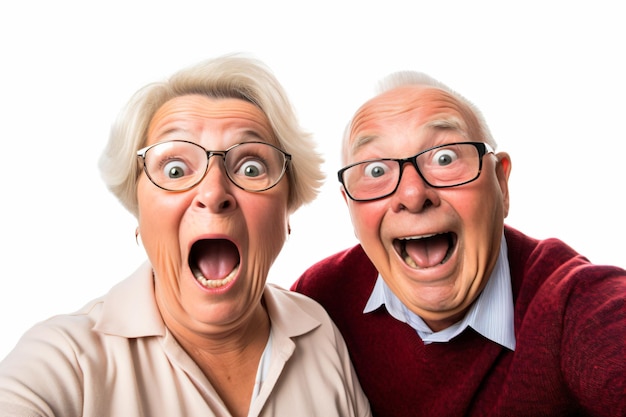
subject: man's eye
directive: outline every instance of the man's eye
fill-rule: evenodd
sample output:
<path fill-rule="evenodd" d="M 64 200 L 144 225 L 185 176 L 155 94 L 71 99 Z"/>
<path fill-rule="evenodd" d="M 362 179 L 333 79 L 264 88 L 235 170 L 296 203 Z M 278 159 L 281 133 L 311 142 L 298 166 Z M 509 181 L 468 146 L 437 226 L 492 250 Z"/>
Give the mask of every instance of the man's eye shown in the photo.
<path fill-rule="evenodd" d="M 438 151 L 434 154 L 432 159 L 433 165 L 440 166 L 446 166 L 451 164 L 458 159 L 458 155 L 453 150 L 449 149 L 443 149 Z"/>
<path fill-rule="evenodd" d="M 364 172 L 365 176 L 374 178 L 378 178 L 384 175 L 388 171 L 388 167 L 384 163 L 380 162 L 373 162 L 368 164 L 364 168 Z"/>
<path fill-rule="evenodd" d="M 163 167 L 163 172 L 166 178 L 174 179 L 181 178 L 185 176 L 188 169 L 187 165 L 183 162 L 179 160 L 174 160 L 166 163 Z"/>

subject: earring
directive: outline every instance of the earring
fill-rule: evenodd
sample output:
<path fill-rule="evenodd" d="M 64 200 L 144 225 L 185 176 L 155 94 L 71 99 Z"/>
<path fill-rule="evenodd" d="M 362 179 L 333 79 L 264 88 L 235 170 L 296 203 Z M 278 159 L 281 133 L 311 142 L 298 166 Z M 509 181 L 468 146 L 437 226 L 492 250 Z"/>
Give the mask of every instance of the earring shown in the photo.
<path fill-rule="evenodd" d="M 140 236 L 139 227 L 137 227 L 135 231 L 135 238 L 137 246 L 140 246 Z"/>

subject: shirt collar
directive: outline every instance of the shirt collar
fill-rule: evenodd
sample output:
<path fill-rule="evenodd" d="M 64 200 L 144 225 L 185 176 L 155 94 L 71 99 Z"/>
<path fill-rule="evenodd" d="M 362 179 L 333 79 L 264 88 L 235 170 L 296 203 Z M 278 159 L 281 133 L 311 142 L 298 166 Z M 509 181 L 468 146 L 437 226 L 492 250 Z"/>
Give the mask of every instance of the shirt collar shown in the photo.
<path fill-rule="evenodd" d="M 163 336 L 165 332 L 165 326 L 155 301 L 154 288 L 154 283 L 151 264 L 146 261 L 129 277 L 115 285 L 103 299 L 102 308 L 102 313 L 94 325 L 94 330 L 108 334 L 130 338 L 150 336 Z"/>
<path fill-rule="evenodd" d="M 263 296 L 263 300 L 270 318 L 273 333 L 282 334 L 287 337 L 292 338 L 303 335 L 320 326 L 322 323 L 319 318 L 307 311 L 306 305 L 298 300 L 305 297 L 299 294 L 290 292 L 282 289 L 274 284 L 268 283 L 265 287 Z"/>
<path fill-rule="evenodd" d="M 425 344 L 436 342 L 448 342 L 468 327 L 472 328 L 485 337 L 511 350 L 515 350 L 516 344 L 514 330 L 514 311 L 510 272 L 508 260 L 508 251 L 506 241 L 503 234 L 501 241 L 497 262 L 484 290 L 461 321 L 439 332 L 433 332 L 420 317 L 409 310 L 391 290 L 379 274 L 371 295 L 362 313 L 370 313 L 384 304 L 389 314 L 398 320 L 406 323 L 415 329 Z"/>
<path fill-rule="evenodd" d="M 132 338 L 151 336 L 164 336 L 166 332 L 164 323 L 157 306 L 154 293 L 154 281 L 151 264 L 147 261 L 130 276 L 113 287 L 101 301 L 102 313 L 94 325 L 94 330 L 104 333 L 123 337 Z M 317 327 L 322 323 L 315 316 L 308 313 L 301 307 L 296 299 L 303 296 L 281 290 L 270 284 L 265 287 L 263 296 L 274 331 L 289 338 L 304 335 Z"/>

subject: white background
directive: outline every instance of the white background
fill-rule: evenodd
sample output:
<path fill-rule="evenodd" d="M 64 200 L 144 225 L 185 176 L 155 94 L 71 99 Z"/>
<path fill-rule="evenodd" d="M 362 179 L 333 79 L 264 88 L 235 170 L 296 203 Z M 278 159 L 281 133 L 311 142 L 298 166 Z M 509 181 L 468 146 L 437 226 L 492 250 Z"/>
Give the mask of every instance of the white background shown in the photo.
<path fill-rule="evenodd" d="M 376 81 L 390 72 L 407 69 L 426 71 L 466 96 L 482 109 L 500 147 L 513 157 L 509 224 L 537 238 L 559 237 L 594 262 L 626 266 L 624 238 L 626 234 L 624 191 L 626 176 L 624 148 L 626 112 L 626 27 L 620 1 L 394 1 L 318 1 L 313 2 L 231 1 L 43 1 L 2 3 L 0 10 L 0 123 L 2 166 L 0 217 L 0 358 L 4 357 L 29 326 L 54 314 L 74 311 L 131 273 L 145 256 L 134 237 L 136 222 L 106 190 L 97 172 L 97 160 L 117 112 L 137 89 L 200 60 L 231 52 L 246 52 L 268 64 L 286 88 L 305 128 L 314 133 L 326 161 L 327 182 L 320 197 L 291 217 L 292 234 L 268 279 L 287 287 L 314 261 L 356 243 L 334 174 L 339 167 L 339 141 L 345 124 L 358 105 L 371 96 Z"/>

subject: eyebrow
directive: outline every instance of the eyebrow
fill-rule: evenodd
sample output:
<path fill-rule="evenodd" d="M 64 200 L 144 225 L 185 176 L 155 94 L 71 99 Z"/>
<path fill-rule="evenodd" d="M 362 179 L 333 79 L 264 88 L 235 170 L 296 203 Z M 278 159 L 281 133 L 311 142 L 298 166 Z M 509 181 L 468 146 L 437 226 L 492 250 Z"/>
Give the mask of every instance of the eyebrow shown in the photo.
<path fill-rule="evenodd" d="M 159 132 L 158 136 L 160 137 L 173 135 L 181 133 L 187 133 L 190 131 L 187 129 L 182 129 L 178 127 L 172 127 L 174 128 L 169 128 L 161 132 Z"/>
<path fill-rule="evenodd" d="M 237 132 L 237 136 L 241 143 L 248 141 L 256 141 L 280 144 L 274 133 L 269 131 L 270 137 L 266 137 L 260 132 L 252 128 L 246 127 Z M 182 135 L 192 135 L 196 136 L 196 132 L 184 126 L 182 127 L 172 127 L 158 134 L 159 139 L 175 137 Z"/>
<path fill-rule="evenodd" d="M 456 117 L 449 117 L 444 119 L 436 119 L 429 122 L 424 125 L 427 128 L 431 128 L 437 130 L 455 130 L 461 133 L 466 137 L 467 134 L 464 123 Z"/>
<path fill-rule="evenodd" d="M 352 154 L 353 153 L 367 144 L 380 137 L 381 136 L 373 135 L 367 135 L 369 136 L 364 136 L 356 138 L 352 143 L 350 146 L 350 150 Z"/>

